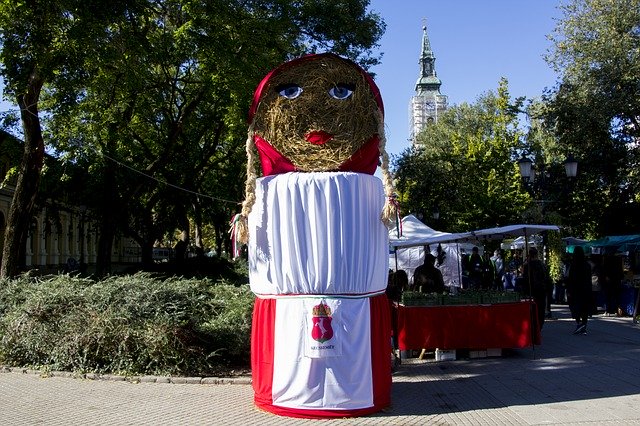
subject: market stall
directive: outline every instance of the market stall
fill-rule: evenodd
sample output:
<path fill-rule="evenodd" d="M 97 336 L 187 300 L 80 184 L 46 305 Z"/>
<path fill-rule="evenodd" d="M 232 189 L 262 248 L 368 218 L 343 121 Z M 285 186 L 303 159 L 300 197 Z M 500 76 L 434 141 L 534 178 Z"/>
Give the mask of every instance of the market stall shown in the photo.
<path fill-rule="evenodd" d="M 620 258 L 624 266 L 622 284 L 619 290 L 618 299 L 617 303 L 620 309 L 619 313 L 623 315 L 627 315 L 632 317 L 635 323 L 637 319 L 640 302 L 640 234 L 634 234 L 632 235 L 608 236 L 595 240 L 588 241 L 582 240 L 576 240 L 568 241 L 566 249 L 567 253 L 572 253 L 575 246 L 582 246 L 586 253 L 592 258 L 596 255 L 606 258 Z"/>
<path fill-rule="evenodd" d="M 443 295 L 438 299 L 416 303 L 405 298 L 402 302 L 395 305 L 394 310 L 398 349 L 402 351 L 417 349 L 463 349 L 476 350 L 532 347 L 541 343 L 536 307 L 532 299 L 520 300 L 518 293 L 493 293 L 481 291 L 463 300 L 463 293 L 452 295 Z M 524 250 L 528 251 L 529 241 L 535 241 L 535 235 L 543 232 L 560 230 L 556 225 L 536 225 L 524 224 L 478 230 L 464 234 L 436 235 L 441 242 L 447 241 L 479 245 L 484 241 L 520 237 Z M 410 247 L 411 242 L 418 246 L 418 238 L 406 238 L 404 242 L 390 235 L 390 242 L 393 247 Z"/>

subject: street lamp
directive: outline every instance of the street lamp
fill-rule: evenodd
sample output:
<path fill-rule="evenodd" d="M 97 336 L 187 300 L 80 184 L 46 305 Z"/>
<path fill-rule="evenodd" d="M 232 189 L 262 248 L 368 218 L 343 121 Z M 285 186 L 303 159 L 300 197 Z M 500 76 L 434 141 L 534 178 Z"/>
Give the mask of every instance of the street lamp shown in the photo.
<path fill-rule="evenodd" d="M 534 181 L 535 173 L 533 166 L 533 161 L 527 157 L 523 153 L 522 156 L 518 161 L 518 164 L 521 177 L 524 182 Z M 566 176 L 571 179 L 577 177 L 577 169 L 578 163 L 570 152 L 565 161 L 563 162 L 565 169 Z"/>
<path fill-rule="evenodd" d="M 440 216 L 440 212 L 438 207 L 436 205 L 432 213 L 432 218 L 436 221 L 438 220 Z"/>
<path fill-rule="evenodd" d="M 575 159 L 571 153 L 569 153 L 569 154 L 564 162 L 565 169 L 566 175 L 569 178 L 575 178 L 577 174 L 577 169 L 578 163 Z"/>
<path fill-rule="evenodd" d="M 532 177 L 532 161 L 527 157 L 523 153 L 521 158 L 518 160 L 518 164 L 521 177 L 527 183 Z"/>
<path fill-rule="evenodd" d="M 560 190 L 563 195 L 553 195 L 559 191 L 553 191 L 554 181 L 555 180 L 553 171 L 559 169 L 559 164 L 550 165 L 548 169 L 544 163 L 537 167 L 533 163 L 531 159 L 523 154 L 517 162 L 523 185 L 533 198 L 536 204 L 540 206 L 540 213 L 542 221 L 546 215 L 545 211 L 547 206 L 552 203 L 557 202 L 559 207 L 563 205 L 563 200 L 566 200 L 567 191 L 569 191 L 570 185 L 560 185 Z M 571 153 L 563 163 L 567 180 L 571 180 L 577 176 L 577 167 L 578 163 Z"/>

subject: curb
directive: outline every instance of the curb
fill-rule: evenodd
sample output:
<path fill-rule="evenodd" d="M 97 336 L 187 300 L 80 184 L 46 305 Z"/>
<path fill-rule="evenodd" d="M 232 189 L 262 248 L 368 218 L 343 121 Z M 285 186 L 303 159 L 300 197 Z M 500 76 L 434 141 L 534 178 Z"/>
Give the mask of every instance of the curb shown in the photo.
<path fill-rule="evenodd" d="M 117 381 L 126 382 L 135 384 L 144 383 L 179 384 L 214 385 L 248 385 L 252 384 L 252 380 L 250 376 L 228 377 L 187 377 L 155 376 L 151 375 L 143 376 L 123 376 L 110 374 L 84 373 L 79 373 L 63 371 L 45 371 L 23 368 L 9 367 L 0 365 L 0 373 L 13 373 L 38 375 L 42 378 L 58 377 L 75 379 Z"/>

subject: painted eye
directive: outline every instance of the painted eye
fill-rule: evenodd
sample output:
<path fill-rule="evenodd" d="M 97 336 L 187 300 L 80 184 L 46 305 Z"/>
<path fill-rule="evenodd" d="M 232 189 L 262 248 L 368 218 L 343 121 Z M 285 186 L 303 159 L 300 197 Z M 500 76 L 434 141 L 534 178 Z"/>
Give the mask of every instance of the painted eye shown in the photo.
<path fill-rule="evenodd" d="M 328 92 L 330 96 L 334 98 L 339 100 L 343 100 L 349 98 L 352 94 L 355 86 L 348 84 L 338 84 L 331 88 Z"/>
<path fill-rule="evenodd" d="M 303 91 L 301 87 L 296 84 L 287 84 L 276 87 L 277 92 L 278 90 L 279 95 L 285 98 L 290 99 L 294 99 L 298 97 Z"/>

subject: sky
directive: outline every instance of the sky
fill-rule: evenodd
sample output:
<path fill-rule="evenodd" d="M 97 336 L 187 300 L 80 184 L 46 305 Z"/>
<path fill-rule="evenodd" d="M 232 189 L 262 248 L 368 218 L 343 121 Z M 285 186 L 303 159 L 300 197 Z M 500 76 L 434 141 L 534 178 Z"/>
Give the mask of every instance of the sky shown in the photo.
<path fill-rule="evenodd" d="M 449 104 L 473 103 L 484 93 L 497 90 L 500 79 L 505 76 L 509 83 L 509 92 L 512 98 L 524 96 L 530 99 L 542 96 L 544 89 L 554 87 L 557 76 L 543 58 L 552 44 L 547 38 L 553 31 L 562 15 L 558 0 L 371 0 L 370 10 L 379 13 L 388 26 L 380 42 L 379 52 L 383 53 L 382 64 L 371 68 L 385 104 L 385 123 L 388 153 L 396 156 L 409 146 L 409 102 L 415 91 L 415 85 L 420 70 L 418 61 L 421 52 L 422 28 L 425 23 L 435 61 L 435 70 L 442 83 L 440 93 L 447 95 Z"/>
<path fill-rule="evenodd" d="M 441 93 L 448 96 L 449 105 L 474 102 L 484 93 L 496 90 L 501 77 L 507 78 L 511 97 L 525 96 L 530 99 L 541 96 L 545 88 L 554 86 L 557 77 L 542 57 L 552 45 L 546 36 L 551 34 L 561 13 L 558 8 L 559 0 L 371 0 L 370 10 L 379 13 L 388 26 L 377 51 L 383 54 L 381 64 L 371 69 L 376 75 L 375 80 L 380 89 L 385 107 L 385 123 L 388 153 L 396 156 L 409 146 L 409 102 L 415 91 L 415 83 L 419 75 L 419 57 L 421 52 L 422 28 L 425 22 L 432 50 L 436 58 L 435 67 L 438 76 L 442 82 Z M 15 108 L 2 101 L 0 111 Z"/>

